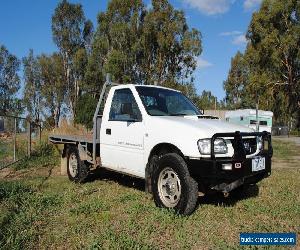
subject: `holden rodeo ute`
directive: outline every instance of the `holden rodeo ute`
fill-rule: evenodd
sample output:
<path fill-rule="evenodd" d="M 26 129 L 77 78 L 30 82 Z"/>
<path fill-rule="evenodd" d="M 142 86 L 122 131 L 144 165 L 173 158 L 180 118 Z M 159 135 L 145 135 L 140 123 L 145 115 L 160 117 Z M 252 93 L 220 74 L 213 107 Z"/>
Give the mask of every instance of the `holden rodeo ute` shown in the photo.
<path fill-rule="evenodd" d="M 212 191 L 221 192 L 226 196 L 234 190 L 241 190 L 260 181 L 271 174 L 271 158 L 273 153 L 270 132 L 255 132 L 249 128 L 232 124 L 204 116 L 190 100 L 179 91 L 162 87 L 143 85 L 122 85 L 106 82 L 103 87 L 93 118 L 93 131 L 91 136 L 49 135 L 49 139 L 52 143 L 65 145 L 62 154 L 62 171 L 66 171 L 70 180 L 76 182 L 82 182 L 93 168 L 101 167 L 140 178 L 145 179 L 145 190 L 153 194 L 155 204 L 159 207 L 173 209 L 177 214 L 190 215 L 195 209 L 199 194 L 204 195 Z"/>

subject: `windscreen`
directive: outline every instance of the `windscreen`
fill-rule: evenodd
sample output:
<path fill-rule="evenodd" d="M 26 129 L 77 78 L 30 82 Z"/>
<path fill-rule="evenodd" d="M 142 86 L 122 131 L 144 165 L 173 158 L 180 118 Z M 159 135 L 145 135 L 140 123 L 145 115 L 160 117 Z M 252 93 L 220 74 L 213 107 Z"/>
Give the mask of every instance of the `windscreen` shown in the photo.
<path fill-rule="evenodd" d="M 136 89 L 139 95 L 148 114 L 154 116 L 173 116 L 196 115 L 201 115 L 200 111 L 196 108 L 194 104 L 184 95 L 180 92 L 175 91 L 167 89 L 153 87 L 141 86 L 136 86 Z"/>

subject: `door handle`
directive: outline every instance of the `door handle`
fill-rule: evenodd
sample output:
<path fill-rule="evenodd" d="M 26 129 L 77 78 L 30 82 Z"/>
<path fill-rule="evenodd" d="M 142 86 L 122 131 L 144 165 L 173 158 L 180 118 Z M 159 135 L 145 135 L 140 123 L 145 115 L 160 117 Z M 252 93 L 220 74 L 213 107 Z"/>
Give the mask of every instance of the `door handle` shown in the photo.
<path fill-rule="evenodd" d="M 106 134 L 109 135 L 111 135 L 111 129 L 109 128 L 106 129 Z"/>

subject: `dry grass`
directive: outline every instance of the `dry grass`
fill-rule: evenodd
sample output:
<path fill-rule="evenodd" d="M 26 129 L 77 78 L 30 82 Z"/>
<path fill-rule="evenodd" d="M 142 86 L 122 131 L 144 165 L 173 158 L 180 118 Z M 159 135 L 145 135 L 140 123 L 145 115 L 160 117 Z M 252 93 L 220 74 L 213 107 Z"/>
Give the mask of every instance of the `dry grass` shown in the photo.
<path fill-rule="evenodd" d="M 63 135 L 74 135 L 87 136 L 91 136 L 91 131 L 87 131 L 89 130 L 84 126 L 79 124 L 73 124 L 72 122 L 68 123 L 66 119 L 62 119 L 58 128 L 53 129 L 50 134 Z"/>

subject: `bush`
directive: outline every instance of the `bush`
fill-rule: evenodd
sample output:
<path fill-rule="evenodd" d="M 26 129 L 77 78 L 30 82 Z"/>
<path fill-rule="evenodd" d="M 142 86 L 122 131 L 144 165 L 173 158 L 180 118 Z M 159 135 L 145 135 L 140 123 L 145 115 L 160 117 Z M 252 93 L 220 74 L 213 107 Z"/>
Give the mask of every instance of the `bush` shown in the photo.
<path fill-rule="evenodd" d="M 97 104 L 97 100 L 91 96 L 92 95 L 85 93 L 87 94 L 84 94 L 80 97 L 76 106 L 76 113 L 75 120 L 74 120 L 76 123 L 85 125 L 88 129 L 91 129 L 93 126 L 93 118 L 94 114 Z"/>
<path fill-rule="evenodd" d="M 47 156 L 54 155 L 55 152 L 54 145 L 49 143 L 46 141 L 41 141 L 37 147 L 37 149 L 34 153 L 33 151 L 33 155 L 38 156 Z"/>
<path fill-rule="evenodd" d="M 289 135 L 296 136 L 300 136 L 300 130 L 294 130 L 290 131 Z"/>
<path fill-rule="evenodd" d="M 14 165 L 14 169 L 18 170 L 33 167 L 44 167 L 55 166 L 57 163 L 58 165 L 59 157 L 58 151 L 56 151 L 54 145 L 47 142 L 48 141 L 43 141 L 38 144 L 36 148 L 32 153 L 30 157 L 26 157 L 26 158 L 18 162 Z"/>

